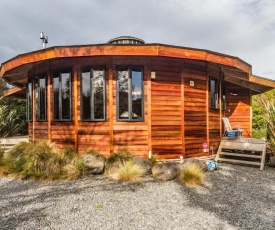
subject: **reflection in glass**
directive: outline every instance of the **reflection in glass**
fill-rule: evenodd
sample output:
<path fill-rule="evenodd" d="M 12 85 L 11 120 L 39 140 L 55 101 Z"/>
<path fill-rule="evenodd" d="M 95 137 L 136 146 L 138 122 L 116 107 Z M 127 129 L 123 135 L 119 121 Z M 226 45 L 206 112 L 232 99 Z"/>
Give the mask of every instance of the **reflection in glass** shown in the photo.
<path fill-rule="evenodd" d="M 44 76 L 37 78 L 36 87 L 36 116 L 38 121 L 45 121 L 46 119 L 46 77 Z"/>
<path fill-rule="evenodd" d="M 28 121 L 31 121 L 32 119 L 32 82 L 28 82 L 27 85 L 27 117 Z"/>
<path fill-rule="evenodd" d="M 142 72 L 139 70 L 137 70 L 133 69 L 132 72 L 132 119 L 140 119 L 142 116 Z"/>
<path fill-rule="evenodd" d="M 90 77 L 90 72 L 82 72 L 82 80 L 81 84 L 82 88 L 82 118 L 83 120 L 87 120 L 91 119 L 91 96 L 90 92 L 91 88 Z"/>
<path fill-rule="evenodd" d="M 118 101 L 118 115 L 119 113 L 118 119 L 121 120 L 137 121 L 143 119 L 143 76 L 141 68 L 126 68 L 124 69 L 119 69 L 117 73 L 117 79 Z"/>
<path fill-rule="evenodd" d="M 59 120 L 60 116 L 59 115 L 59 77 L 54 77 L 53 80 L 53 119 L 55 120 Z"/>
<path fill-rule="evenodd" d="M 82 72 L 81 92 L 82 96 L 82 120 L 95 120 L 100 121 L 105 120 L 105 73 L 103 68 L 97 68 L 95 69 L 91 69 Z"/>
<path fill-rule="evenodd" d="M 93 115 L 94 115 L 94 119 L 104 119 L 104 74 L 103 70 L 93 70 L 92 86 L 93 98 L 93 106 L 94 110 Z"/>
<path fill-rule="evenodd" d="M 119 96 L 118 94 L 119 99 L 118 103 L 119 113 L 119 118 L 122 119 L 129 119 L 129 74 L 128 69 L 126 70 L 122 70 L 122 69 L 118 71 L 118 84 Z"/>
<path fill-rule="evenodd" d="M 71 109 L 70 106 L 70 102 L 71 94 L 70 90 L 71 86 L 70 77 L 70 73 L 61 73 L 61 95 L 62 113 L 62 119 L 66 119 L 64 120 L 70 119 L 71 115 L 70 114 Z"/>

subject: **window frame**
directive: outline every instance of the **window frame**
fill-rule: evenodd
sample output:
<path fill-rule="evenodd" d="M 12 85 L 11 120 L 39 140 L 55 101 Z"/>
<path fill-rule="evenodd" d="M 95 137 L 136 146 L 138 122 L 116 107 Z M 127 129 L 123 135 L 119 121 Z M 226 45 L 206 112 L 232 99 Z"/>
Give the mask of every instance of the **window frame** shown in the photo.
<path fill-rule="evenodd" d="M 52 79 L 52 120 L 55 121 L 72 121 L 72 71 L 69 69 L 63 69 L 65 70 L 57 71 L 53 71 L 51 81 Z M 62 108 L 63 110 L 62 101 L 62 74 L 69 74 L 69 79 L 70 77 L 69 84 L 70 82 L 69 88 L 70 92 L 69 97 L 69 117 L 68 119 L 64 118 L 62 118 Z M 58 90 L 59 88 L 58 95 L 59 105 L 58 107 L 59 119 L 54 118 L 55 113 L 54 98 L 54 79 L 57 78 L 58 78 Z"/>
<path fill-rule="evenodd" d="M 219 109 L 220 107 L 219 99 L 220 95 L 219 89 L 220 91 L 220 84 L 219 86 L 220 80 L 214 77 L 210 77 L 209 80 L 209 108 L 212 109 Z M 215 91 L 216 92 L 212 93 L 211 88 L 211 82 L 214 81 L 215 83 Z M 212 106 L 212 99 L 214 95 L 214 98 L 215 106 Z"/>
<path fill-rule="evenodd" d="M 118 66 L 116 69 L 116 121 L 123 122 L 144 122 L 144 77 L 144 68 L 141 66 Z M 124 69 L 128 69 L 129 78 L 128 81 L 129 88 L 128 101 L 128 113 L 131 114 L 132 114 L 133 107 L 132 100 L 132 73 L 134 69 L 139 69 L 141 73 L 141 93 L 142 97 L 141 102 L 141 118 L 139 119 L 133 119 L 132 116 L 128 116 L 130 117 L 126 119 L 121 119 L 119 115 L 119 89 L 118 76 L 118 72 Z"/>
<path fill-rule="evenodd" d="M 28 80 L 27 84 L 26 85 L 27 91 L 26 110 L 26 115 L 27 121 L 31 122 L 32 120 L 33 122 L 33 89 L 32 80 Z"/>
<path fill-rule="evenodd" d="M 81 106 L 81 112 L 80 110 L 81 116 L 81 121 L 94 121 L 99 122 L 106 121 L 106 68 L 102 66 L 96 66 L 94 67 L 85 67 L 81 69 L 80 74 L 80 82 Z M 93 92 L 93 71 L 96 70 L 102 70 L 103 72 L 103 119 L 95 118 L 94 102 L 95 100 Z M 90 83 L 90 119 L 84 119 L 83 116 L 83 92 L 82 73 L 85 72 L 89 72 L 90 74 L 90 79 L 89 77 Z"/>
<path fill-rule="evenodd" d="M 47 121 L 47 74 L 41 74 L 35 77 L 35 94 L 36 112 L 36 121 Z M 45 118 L 43 119 L 39 118 L 41 117 L 41 104 L 40 83 L 39 79 L 45 79 L 45 97 L 44 106 L 45 114 Z"/>

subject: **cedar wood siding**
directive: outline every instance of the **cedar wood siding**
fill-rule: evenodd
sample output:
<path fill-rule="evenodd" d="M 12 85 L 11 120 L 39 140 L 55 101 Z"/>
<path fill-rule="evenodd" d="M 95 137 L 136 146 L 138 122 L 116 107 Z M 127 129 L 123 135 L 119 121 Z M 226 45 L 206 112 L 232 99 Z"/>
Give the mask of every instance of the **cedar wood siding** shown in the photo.
<path fill-rule="evenodd" d="M 34 68 L 33 76 L 40 72 L 46 71 L 48 76 L 47 99 L 48 120 L 44 122 L 29 122 L 29 138 L 48 138 L 55 142 L 62 148 L 68 145 L 74 147 L 80 152 L 90 149 L 94 149 L 107 156 L 114 151 L 124 148 L 138 156 L 147 157 L 149 150 L 163 158 L 177 158 L 182 155 L 186 158 L 209 155 L 202 152 L 202 144 L 206 142 L 217 150 L 223 131 L 221 121 L 222 114 L 228 116 L 233 126 L 240 123 L 245 129 L 244 136 L 251 134 L 250 91 L 226 82 L 226 91 L 227 107 L 225 111 L 209 109 L 209 97 L 208 86 L 209 77 L 214 77 L 222 81 L 220 69 L 216 66 L 204 61 L 186 60 L 178 58 L 137 56 L 98 56 L 94 57 L 64 58 L 60 60 L 49 61 Z M 144 87 L 144 122 L 116 122 L 116 70 L 117 66 L 138 66 L 143 67 Z M 104 67 L 106 72 L 106 121 L 100 122 L 81 121 L 81 106 L 80 83 L 81 67 L 99 67 Z M 52 121 L 52 90 L 51 81 L 52 71 L 65 69 L 71 69 L 72 77 L 72 121 L 60 122 Z M 233 96 L 229 93 L 234 89 L 240 91 L 237 96 Z M 151 79 L 151 71 L 156 72 L 156 79 Z M 194 86 L 190 86 L 190 81 L 194 81 Z"/>

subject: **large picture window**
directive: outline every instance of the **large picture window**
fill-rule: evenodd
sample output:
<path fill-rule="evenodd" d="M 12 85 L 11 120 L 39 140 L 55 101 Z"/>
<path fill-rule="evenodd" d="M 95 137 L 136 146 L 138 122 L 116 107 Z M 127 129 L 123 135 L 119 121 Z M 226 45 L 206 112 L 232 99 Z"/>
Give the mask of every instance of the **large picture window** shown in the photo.
<path fill-rule="evenodd" d="M 117 71 L 117 121 L 144 121 L 143 100 L 143 72 L 142 68 L 138 68 L 118 68 Z"/>
<path fill-rule="evenodd" d="M 28 121 L 32 121 L 32 83 L 30 80 L 27 84 L 26 88 L 27 88 L 27 112 L 26 110 L 27 119 Z"/>
<path fill-rule="evenodd" d="M 210 78 L 210 82 L 209 86 L 210 90 L 210 108 L 214 109 L 218 109 L 219 107 L 219 80 L 214 78 Z"/>
<path fill-rule="evenodd" d="M 52 81 L 53 89 L 53 120 L 60 121 L 66 121 L 71 120 L 71 73 L 68 71 L 64 71 L 60 72 L 54 72 L 53 75 L 53 83 Z"/>
<path fill-rule="evenodd" d="M 84 69 L 81 74 L 81 94 L 82 98 L 81 105 L 81 112 L 82 120 L 91 121 L 104 121 L 106 116 L 105 99 L 105 72 L 104 68 L 92 68 Z"/>
<path fill-rule="evenodd" d="M 36 106 L 36 120 L 39 121 L 46 121 L 46 83 L 46 75 L 41 75 L 36 78 L 35 92 Z"/>

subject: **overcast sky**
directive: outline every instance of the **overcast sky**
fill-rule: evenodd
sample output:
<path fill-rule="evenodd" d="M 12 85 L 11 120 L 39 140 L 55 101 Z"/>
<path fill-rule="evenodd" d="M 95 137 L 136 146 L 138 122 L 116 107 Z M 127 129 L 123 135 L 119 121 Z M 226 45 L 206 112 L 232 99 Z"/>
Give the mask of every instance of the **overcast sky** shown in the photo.
<path fill-rule="evenodd" d="M 158 43 L 211 50 L 238 57 L 252 65 L 253 74 L 275 80 L 275 0 L 269 0 L 42 0 L 1 0 L 0 5 L 0 64 L 19 54 L 41 49 L 42 44 L 38 34 L 42 31 L 50 38 L 47 47 L 58 46 L 106 43 L 109 39 L 120 36 L 125 35 L 141 38 L 147 43 Z"/>

